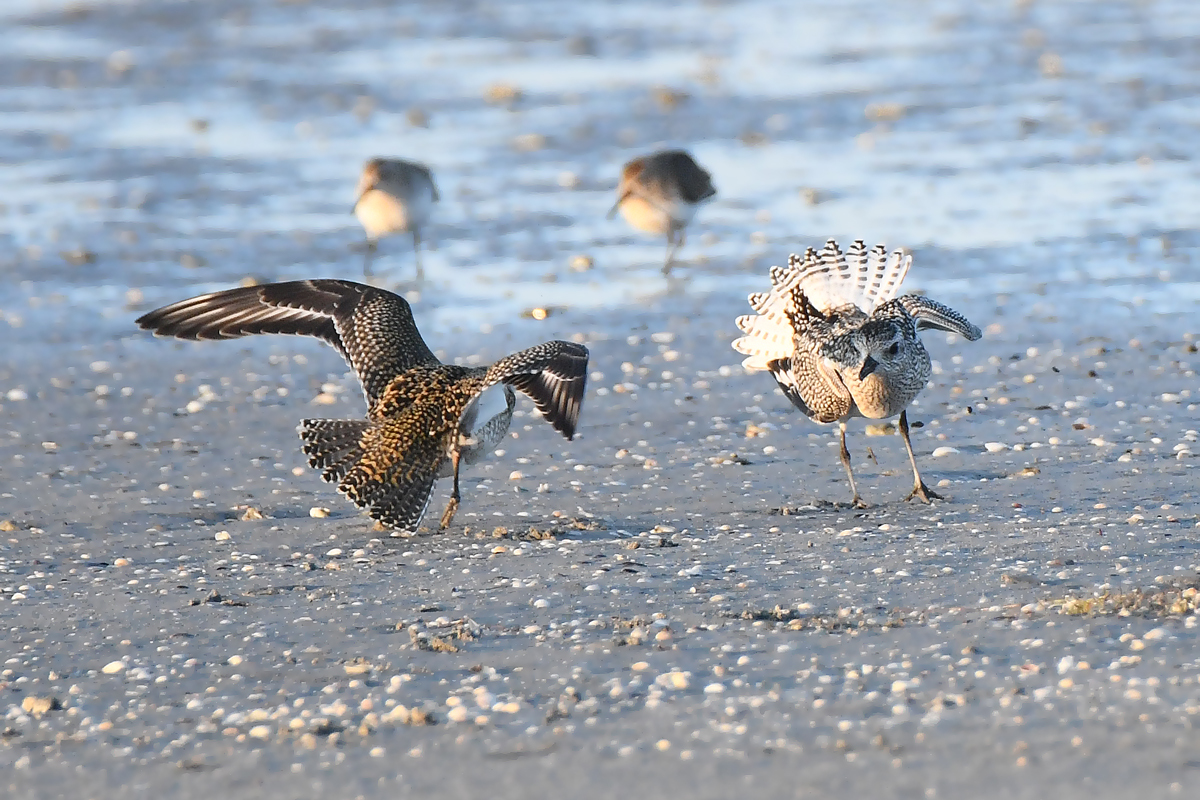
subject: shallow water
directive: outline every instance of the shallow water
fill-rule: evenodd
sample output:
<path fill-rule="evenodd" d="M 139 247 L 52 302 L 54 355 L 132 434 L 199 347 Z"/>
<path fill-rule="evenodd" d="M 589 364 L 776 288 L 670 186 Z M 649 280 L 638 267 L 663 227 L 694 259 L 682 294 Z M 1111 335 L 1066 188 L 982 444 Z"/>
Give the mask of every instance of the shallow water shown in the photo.
<path fill-rule="evenodd" d="M 443 196 L 425 257 L 428 283 L 416 288 L 408 239 L 386 240 L 377 267 L 386 286 L 418 292 L 423 326 L 490 326 L 537 305 L 594 311 L 634 304 L 669 310 L 678 297 L 725 299 L 761 287 L 766 267 L 830 236 L 913 248 L 918 256 L 909 283 L 969 312 L 990 313 L 992 299 L 1125 315 L 1192 313 L 1200 300 L 1194 224 L 1200 212 L 1200 183 L 1186 144 L 1196 136 L 1200 9 L 1193 3 L 760 2 L 568 7 L 553 3 L 429 4 L 345 3 L 332 10 L 308 3 L 48 3 L 23 0 L 0 11 L 8 45 L 0 63 L 0 184 L 4 184 L 0 299 L 8 320 L 34 321 L 68 339 L 71 325 L 119 336 L 129 330 L 125 296 L 139 308 L 254 278 L 359 277 L 361 233 L 349 211 L 357 169 L 365 158 L 385 153 L 430 163 Z M 712 173 L 720 195 L 697 215 L 673 282 L 658 274 L 664 243 L 605 218 L 621 162 L 663 145 L 686 146 Z M 488 103 L 488 86 L 518 91 L 512 103 Z M 568 268 L 575 254 L 594 258 L 590 272 Z"/>

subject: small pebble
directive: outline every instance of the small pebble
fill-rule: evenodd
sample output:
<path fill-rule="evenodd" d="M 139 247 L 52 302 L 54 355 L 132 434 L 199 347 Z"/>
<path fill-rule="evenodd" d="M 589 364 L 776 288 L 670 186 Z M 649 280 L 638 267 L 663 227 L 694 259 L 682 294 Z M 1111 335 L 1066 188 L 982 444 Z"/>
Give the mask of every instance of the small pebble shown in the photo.
<path fill-rule="evenodd" d="M 666 685 L 673 689 L 680 690 L 687 689 L 690 684 L 690 680 L 687 674 L 677 670 L 669 672 L 664 675 Z"/>
<path fill-rule="evenodd" d="M 29 695 L 25 697 L 22 702 L 22 709 L 27 713 L 37 718 L 41 717 L 60 706 L 57 699 L 52 697 L 41 697 Z"/>
<path fill-rule="evenodd" d="M 105 674 L 117 674 L 125 669 L 125 664 L 121 661 L 111 661 L 102 668 L 102 672 Z"/>
<path fill-rule="evenodd" d="M 309 511 L 309 516 L 313 518 L 327 518 L 331 514 L 330 509 L 323 507 L 312 507 Z"/>

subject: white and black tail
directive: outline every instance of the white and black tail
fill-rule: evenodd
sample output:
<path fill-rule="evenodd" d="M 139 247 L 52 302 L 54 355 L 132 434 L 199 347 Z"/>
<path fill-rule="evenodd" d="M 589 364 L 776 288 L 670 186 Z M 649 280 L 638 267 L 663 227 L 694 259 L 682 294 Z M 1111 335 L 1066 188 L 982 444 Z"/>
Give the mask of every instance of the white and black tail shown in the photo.
<path fill-rule="evenodd" d="M 309 458 L 309 465 L 322 471 L 322 479 L 332 483 L 339 483 L 346 474 L 363 456 L 362 438 L 370 423 L 366 420 L 305 419 L 301 422 L 298 431 L 303 442 L 303 451 Z"/>
<path fill-rule="evenodd" d="M 772 267 L 770 271 L 771 289 L 767 292 L 750 294 L 749 302 L 756 314 L 737 317 L 736 324 L 745 335 L 732 343 L 734 349 L 748 356 L 742 363 L 746 369 L 767 370 L 771 361 L 790 356 L 794 350 L 794 331 L 788 315 L 794 308 L 794 293 L 801 293 L 821 314 L 850 304 L 869 314 L 880 305 L 895 297 L 911 265 L 911 257 L 898 250 L 889 255 L 882 243 L 868 251 L 862 239 L 855 241 L 844 255 L 834 240 L 830 239 L 819 252 L 809 248 L 802 257 L 791 255 L 787 268 Z"/>

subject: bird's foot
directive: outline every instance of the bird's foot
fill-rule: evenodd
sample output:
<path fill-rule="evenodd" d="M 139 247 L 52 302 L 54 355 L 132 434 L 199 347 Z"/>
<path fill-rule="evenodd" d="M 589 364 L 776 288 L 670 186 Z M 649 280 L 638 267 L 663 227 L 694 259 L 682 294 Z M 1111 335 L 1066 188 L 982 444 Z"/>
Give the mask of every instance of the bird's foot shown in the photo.
<path fill-rule="evenodd" d="M 851 503 L 852 507 L 860 509 L 866 509 L 870 506 L 856 493 L 852 499 Z"/>
<path fill-rule="evenodd" d="M 448 503 L 441 519 L 439 530 L 444 530 L 450 525 L 456 513 L 459 503 L 458 498 L 452 497 Z"/>
<path fill-rule="evenodd" d="M 924 504 L 930 504 L 933 499 L 941 500 L 946 499 L 941 495 L 928 488 L 922 481 L 918 481 L 913 489 L 905 499 L 906 502 L 911 500 L 915 497 L 919 498 Z"/>

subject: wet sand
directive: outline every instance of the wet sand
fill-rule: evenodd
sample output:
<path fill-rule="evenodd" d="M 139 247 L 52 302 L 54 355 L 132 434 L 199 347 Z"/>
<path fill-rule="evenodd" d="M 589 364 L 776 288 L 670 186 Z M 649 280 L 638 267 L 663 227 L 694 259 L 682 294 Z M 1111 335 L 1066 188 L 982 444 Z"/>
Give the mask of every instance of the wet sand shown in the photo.
<path fill-rule="evenodd" d="M 853 57 L 827 55 L 772 97 L 751 43 L 761 26 L 732 6 L 686 7 L 678 19 L 559 19 L 542 34 L 520 24 L 539 7 L 518 5 L 506 15 L 426 11 L 406 23 L 367 3 L 334 15 L 308 5 L 253 4 L 247 18 L 218 2 L 209 12 L 105 6 L 13 21 L 46 55 L 9 55 L 0 103 L 57 105 L 38 135 L 3 134 L 16 199 L 7 200 L 2 328 L 17 345 L 0 366 L 0 714 L 0 788 L 12 798 L 131 795 L 292 797 L 406 795 L 722 796 L 1045 797 L 1169 796 L 1196 784 L 1195 727 L 1200 708 L 1197 522 L 1196 235 L 1187 228 L 1192 163 L 1141 128 L 1186 129 L 1190 11 L 1185 5 L 1047 4 L 989 15 L 962 4 L 913 24 L 882 17 Z M 362 415 L 362 397 L 335 352 L 313 341 L 279 338 L 193 345 L 153 339 L 131 325 L 141 310 L 246 277 L 356 276 L 362 262 L 347 196 L 366 150 L 471 134 L 487 121 L 480 145 L 443 153 L 443 206 L 425 286 L 413 286 L 407 242 L 386 243 L 383 283 L 410 294 L 425 339 L 443 359 L 479 364 L 551 337 L 584 341 L 594 355 L 579 436 L 566 443 L 523 402 L 504 450 L 467 472 L 463 505 L 450 531 L 398 538 L 379 531 L 307 466 L 294 430 L 300 418 Z M 748 291 L 765 287 L 766 267 L 802 245 L 874 233 L 915 250 L 909 286 L 954 305 L 986 331 L 979 343 L 927 332 L 935 375 L 911 412 L 922 473 L 948 500 L 929 506 L 902 502 L 912 480 L 901 440 L 855 422 L 849 438 L 866 510 L 851 509 L 832 430 L 801 418 L 765 374 L 745 375 L 730 344 Z M 694 221 L 677 280 L 658 278 L 662 244 L 601 220 L 623 155 L 662 140 L 693 145 L 723 194 Z M 382 20 L 425 48 L 459 41 L 455 65 L 422 53 L 437 81 L 415 89 L 432 129 L 398 125 L 413 102 L 396 87 L 407 61 L 353 87 L 343 72 L 399 45 L 367 33 Z M 527 89 L 516 112 L 484 102 L 489 55 L 536 89 L 538 59 L 594 59 L 620 77 L 605 90 Z M 89 80 L 104 88 L 77 117 L 94 124 L 125 96 L 124 122 L 50 142 Z M 629 64 L 658 65 L 690 98 L 666 108 Z M 807 37 L 838 28 L 859 4 L 809 9 Z M 274 133 L 296 149 L 252 152 L 259 139 L 222 133 L 221 97 L 235 130 Z M 137 68 L 112 69 L 121 38 L 149 31 L 165 43 L 131 52 Z M 719 53 L 717 89 L 692 72 L 696 53 Z M 97 43 L 71 67 L 54 36 Z M 154 126 L 171 115 L 209 119 L 205 131 Z M 983 99 L 963 89 L 972 79 L 946 63 L 991 76 Z M 803 170 L 775 169 L 757 185 L 745 176 L 801 154 Z M 925 204 L 888 197 L 888 187 L 920 184 Z M 1123 68 L 1143 85 L 1094 92 Z M 512 149 L 511 135 L 546 134 L 542 149 Z M 800 26 L 785 10 L 754 4 L 757 16 Z M 352 112 L 359 94 L 378 98 L 367 123 Z M 1048 195 L 1048 173 L 1086 197 Z M 632 135 L 610 113 L 632 103 Z M 567 267 L 575 253 L 596 258 L 587 273 Z M 450 488 L 442 482 L 429 513 L 435 523 Z M 708 12 L 732 27 L 707 29 L 693 18 Z M 552 307 L 542 322 L 520 316 L 532 306 Z M 189 19 L 212 27 L 172 34 Z M 809 178 L 820 202 L 802 205 Z M 569 164 L 579 184 L 558 185 Z"/>

